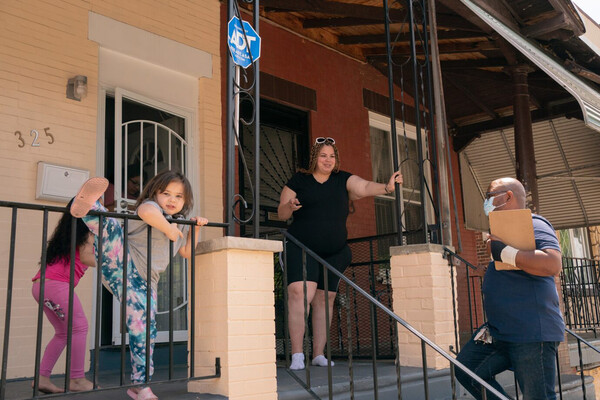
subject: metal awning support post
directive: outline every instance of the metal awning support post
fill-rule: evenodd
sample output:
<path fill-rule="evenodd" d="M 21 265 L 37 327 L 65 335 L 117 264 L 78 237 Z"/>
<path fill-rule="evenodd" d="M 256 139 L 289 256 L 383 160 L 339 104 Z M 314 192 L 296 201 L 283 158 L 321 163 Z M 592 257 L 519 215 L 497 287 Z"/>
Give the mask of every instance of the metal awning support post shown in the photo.
<path fill-rule="evenodd" d="M 234 192 L 235 176 L 235 148 L 234 121 L 233 117 L 234 111 L 234 99 L 233 82 L 235 75 L 235 68 L 231 56 L 227 56 L 227 63 L 226 122 L 226 168 L 225 173 L 226 177 L 225 210 L 225 223 L 227 224 L 226 235 L 231 236 L 235 235 L 235 227 L 233 223 L 233 212 L 232 205 Z M 233 2 L 236 0 L 227 0 L 227 21 L 230 21 L 234 14 L 234 7 Z"/>
<path fill-rule="evenodd" d="M 389 96 L 390 108 L 390 118 L 391 138 L 393 163 L 394 171 L 399 170 L 398 148 L 395 118 L 395 99 L 394 92 L 393 69 L 390 36 L 389 20 L 388 15 L 388 4 L 387 0 L 383 0 L 385 30 L 388 71 Z M 398 245 L 403 245 L 402 205 L 401 199 L 400 186 L 399 184 L 395 183 L 395 207 L 397 219 L 397 223 Z"/>
<path fill-rule="evenodd" d="M 415 123 L 417 143 L 418 164 L 420 191 L 421 213 L 421 219 L 423 227 L 423 232 L 422 243 L 429 243 L 428 226 L 426 208 L 425 185 L 425 181 L 423 165 L 423 148 L 421 132 L 419 88 L 418 71 L 418 64 L 416 46 L 414 15 L 414 9 L 412 0 L 408 0 L 409 22 L 411 55 L 413 72 L 414 91 L 415 117 Z"/>
<path fill-rule="evenodd" d="M 448 161 L 446 157 L 448 146 L 447 140 L 448 135 L 445 108 L 445 104 L 443 88 L 437 36 L 437 29 L 435 0 L 429 0 L 429 10 L 431 54 L 432 77 L 433 91 L 436 118 L 435 119 L 434 135 L 437 148 L 437 157 L 436 162 L 438 167 L 439 177 L 439 196 L 441 205 L 440 210 L 441 243 L 444 245 L 452 245 L 451 215 L 450 210 L 448 179 Z"/>

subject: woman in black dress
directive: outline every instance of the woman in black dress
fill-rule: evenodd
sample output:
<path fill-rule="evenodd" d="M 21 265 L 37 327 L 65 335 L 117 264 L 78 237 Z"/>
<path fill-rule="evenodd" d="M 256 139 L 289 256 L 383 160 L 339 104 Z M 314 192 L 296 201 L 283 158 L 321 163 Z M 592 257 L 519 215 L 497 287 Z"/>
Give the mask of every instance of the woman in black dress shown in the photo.
<path fill-rule="evenodd" d="M 395 189 L 395 183 L 402 184 L 402 175 L 398 170 L 390 178 L 387 184 L 368 181 L 344 171 L 339 170 L 339 154 L 334 139 L 318 137 L 312 147 L 309 168 L 298 172 L 290 179 L 281 192 L 278 213 L 281 220 L 288 220 L 293 214 L 294 218 L 288 232 L 342 273 L 351 262 L 351 253 L 347 243 L 346 219 L 349 213 L 349 201 L 365 197 L 392 193 Z M 288 301 L 289 328 L 292 350 L 292 362 L 289 369 L 297 370 L 304 368 L 304 355 L 302 351 L 302 345 L 304 333 L 304 297 L 301 248 L 288 241 L 287 250 Z M 326 342 L 326 321 L 324 276 L 322 266 L 307 256 L 307 302 L 312 309 L 313 345 L 313 365 L 327 366 L 328 362 L 323 353 Z M 333 314 L 333 306 L 340 278 L 329 271 L 328 275 L 329 321 Z"/>

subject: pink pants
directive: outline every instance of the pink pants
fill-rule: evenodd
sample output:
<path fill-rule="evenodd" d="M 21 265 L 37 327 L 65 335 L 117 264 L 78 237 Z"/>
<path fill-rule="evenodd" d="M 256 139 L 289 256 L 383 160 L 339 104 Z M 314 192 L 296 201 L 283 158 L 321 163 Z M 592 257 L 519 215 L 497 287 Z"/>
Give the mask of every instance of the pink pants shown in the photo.
<path fill-rule="evenodd" d="M 55 330 L 54 336 L 48 344 L 44 352 L 40 367 L 40 375 L 50 377 L 53 368 L 67 343 L 68 310 L 69 298 L 69 283 L 54 280 L 46 279 L 45 284 L 44 299 L 49 300 L 61 310 L 57 312 L 44 305 L 43 309 L 45 314 Z M 81 378 L 85 377 L 84 368 L 86 345 L 86 340 L 88 329 L 88 322 L 79 299 L 74 292 L 72 337 L 71 346 L 71 365 L 70 378 Z M 32 293 L 33 297 L 39 302 L 40 281 L 33 282 Z M 60 311 L 64 314 L 64 318 L 59 318 Z"/>

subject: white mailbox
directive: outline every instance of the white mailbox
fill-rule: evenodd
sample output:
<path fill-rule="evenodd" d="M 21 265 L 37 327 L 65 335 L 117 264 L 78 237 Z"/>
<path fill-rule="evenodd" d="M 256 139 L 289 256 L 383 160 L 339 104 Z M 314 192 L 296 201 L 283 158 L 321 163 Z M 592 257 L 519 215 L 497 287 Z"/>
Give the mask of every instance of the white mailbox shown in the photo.
<path fill-rule="evenodd" d="M 37 180 L 36 199 L 43 199 L 61 202 L 67 202 L 76 195 L 79 189 L 86 180 L 89 179 L 89 171 L 62 166 L 50 164 L 43 162 L 38 162 Z"/>

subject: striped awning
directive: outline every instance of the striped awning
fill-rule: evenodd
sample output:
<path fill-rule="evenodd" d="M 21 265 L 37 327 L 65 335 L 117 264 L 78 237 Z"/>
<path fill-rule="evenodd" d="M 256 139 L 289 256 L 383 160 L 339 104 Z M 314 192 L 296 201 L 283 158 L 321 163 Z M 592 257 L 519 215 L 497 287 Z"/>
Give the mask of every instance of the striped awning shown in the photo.
<path fill-rule="evenodd" d="M 561 118 L 533 123 L 534 146 L 540 206 L 539 213 L 545 217 L 558 229 L 600 225 L 600 138 L 595 130 L 591 129 L 579 119 Z M 491 181 L 504 176 L 515 177 L 514 128 L 485 133 L 460 152 L 465 216 L 468 228 L 487 229 L 487 221 L 482 212 L 483 194 Z"/>

